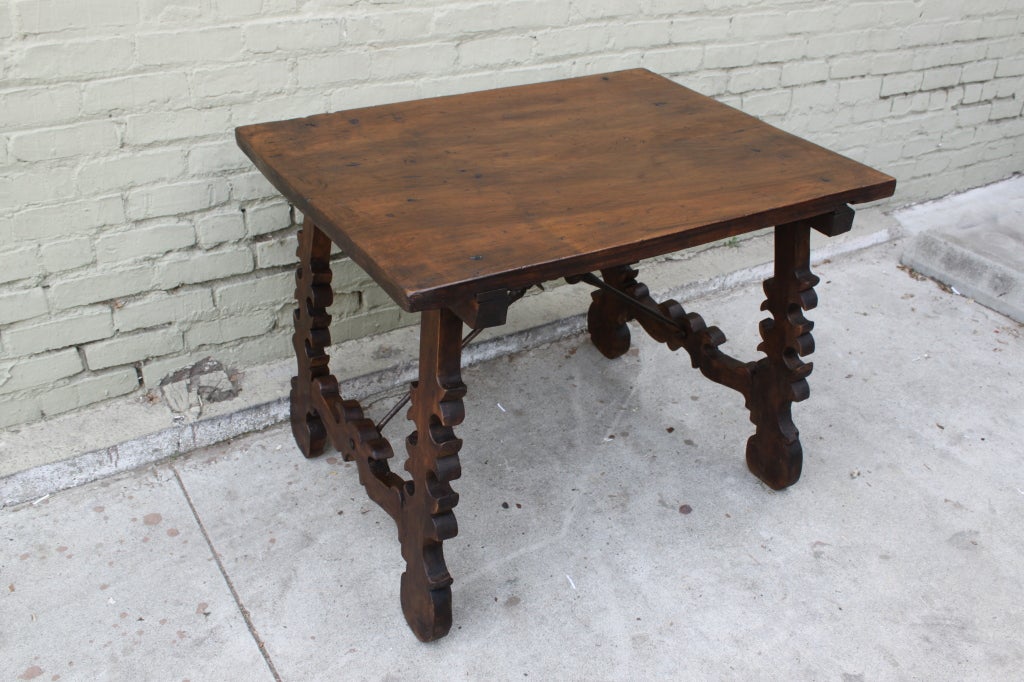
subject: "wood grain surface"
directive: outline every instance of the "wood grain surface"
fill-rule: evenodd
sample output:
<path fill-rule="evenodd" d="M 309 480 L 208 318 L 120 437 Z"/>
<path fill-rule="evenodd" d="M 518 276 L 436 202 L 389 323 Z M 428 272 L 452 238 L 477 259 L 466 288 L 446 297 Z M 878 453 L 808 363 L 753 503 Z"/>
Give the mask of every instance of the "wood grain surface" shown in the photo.
<path fill-rule="evenodd" d="M 842 205 L 891 197 L 896 181 L 889 176 L 778 129 L 648 71 L 639 69 L 361 109 L 237 128 L 238 144 L 270 181 L 409 312 L 447 306 L 485 292 L 520 287 L 581 272 L 592 271 L 835 210 Z"/>

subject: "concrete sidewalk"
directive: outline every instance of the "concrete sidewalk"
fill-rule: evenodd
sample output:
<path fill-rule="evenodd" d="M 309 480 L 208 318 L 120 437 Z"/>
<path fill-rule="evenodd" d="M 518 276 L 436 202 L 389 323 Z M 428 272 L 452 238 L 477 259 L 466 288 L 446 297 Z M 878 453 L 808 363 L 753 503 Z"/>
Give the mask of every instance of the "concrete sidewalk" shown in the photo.
<path fill-rule="evenodd" d="M 0 678 L 49 680 L 333 680 L 950 679 L 1012 680 L 1024 669 L 1024 419 L 1024 341 L 1020 324 L 898 268 L 899 243 L 890 243 L 817 267 L 820 306 L 807 315 L 816 322 L 810 399 L 793 409 L 805 451 L 804 479 L 784 493 L 771 492 L 745 471 L 742 448 L 752 429 L 738 395 L 699 376 L 682 353 L 674 354 L 634 331 L 634 351 L 608 362 L 581 336 L 469 368 L 459 507 L 460 535 L 445 545 L 455 596 L 455 627 L 446 639 L 424 646 L 406 629 L 397 598 L 402 562 L 392 522 L 364 496 L 353 467 L 332 456 L 305 462 L 294 448 L 287 427 L 278 427 L 126 475 L 78 487 L 28 505 L 0 510 L 0 613 Z M 730 335 L 729 353 L 754 358 L 760 289 L 751 286 L 687 304 Z M 398 442 L 409 427 L 395 420 L 388 434 Z M 383 401 L 368 410 L 378 416 L 389 406 Z"/>
<path fill-rule="evenodd" d="M 1024 176 L 1016 176 L 1004 181 L 939 200 L 913 206 L 899 212 L 899 221 L 906 235 L 916 235 L 906 243 L 901 261 L 919 272 L 943 282 L 957 293 L 970 297 L 1018 322 L 1024 323 Z"/>

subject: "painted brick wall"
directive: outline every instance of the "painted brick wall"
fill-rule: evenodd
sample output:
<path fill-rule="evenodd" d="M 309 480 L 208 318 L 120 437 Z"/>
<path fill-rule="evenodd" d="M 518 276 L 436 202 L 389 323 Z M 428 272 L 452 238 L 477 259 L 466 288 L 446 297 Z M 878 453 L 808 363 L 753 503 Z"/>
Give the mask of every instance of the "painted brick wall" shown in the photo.
<path fill-rule="evenodd" d="M 299 218 L 234 147 L 234 126 L 386 102 L 642 66 L 652 69 L 782 127 L 888 171 L 902 181 L 894 203 L 910 203 L 988 183 L 1020 171 L 1024 161 L 1024 23 L 1021 0 L 880 0 L 822 2 L 809 0 L 424 0 L 0 0 L 0 428 L 156 386 L 167 373 L 209 355 L 237 369 L 288 355 L 294 222 Z M 334 338 L 341 341 L 410 322 L 340 253 L 337 262 Z"/>

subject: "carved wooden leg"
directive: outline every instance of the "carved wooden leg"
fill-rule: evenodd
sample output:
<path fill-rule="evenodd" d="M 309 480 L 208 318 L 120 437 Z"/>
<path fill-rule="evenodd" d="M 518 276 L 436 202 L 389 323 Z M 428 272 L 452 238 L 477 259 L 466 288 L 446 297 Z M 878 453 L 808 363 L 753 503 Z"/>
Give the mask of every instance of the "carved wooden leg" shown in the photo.
<path fill-rule="evenodd" d="M 326 310 L 333 300 L 331 285 L 332 274 L 329 261 L 331 240 L 307 218 L 298 234 L 298 255 L 300 262 L 296 272 L 296 295 L 297 307 L 294 313 L 294 328 L 293 343 L 298 363 L 297 375 L 291 380 L 290 409 L 292 430 L 299 448 L 307 458 L 314 457 L 323 452 L 327 435 L 323 421 L 312 403 L 313 383 L 316 379 L 329 376 L 328 359 L 324 349 L 330 345 L 329 326 L 331 319 Z"/>
<path fill-rule="evenodd" d="M 597 289 L 592 294 L 592 302 L 588 310 L 588 331 L 595 346 L 606 358 L 613 359 L 619 357 L 628 351 L 631 341 L 628 323 L 633 317 L 632 307 L 610 293 Z M 635 285 L 638 271 L 627 265 L 601 270 L 602 278 L 610 285 L 620 290 L 625 290 Z"/>
<path fill-rule="evenodd" d="M 415 422 L 415 431 L 407 438 L 408 459 L 405 466 L 412 480 L 404 480 L 387 465 L 394 451 L 372 420 L 366 418 L 358 401 L 343 399 L 337 379 L 330 373 L 325 348 L 330 345 L 328 306 L 332 303 L 329 238 L 307 219 L 299 235 L 294 344 L 298 362 L 298 375 L 292 379 L 291 418 L 293 433 L 304 456 L 311 457 L 322 454 L 328 438 L 345 460 L 356 462 L 360 480 L 370 497 L 395 519 L 406 569 L 401 578 L 401 604 L 408 623 L 418 638 L 426 642 L 445 636 L 452 625 L 451 580 L 443 555 L 442 542 L 457 535 L 457 524 L 452 510 L 459 500 L 449 483 L 460 476 L 459 450 L 462 444 L 452 430 L 464 419 L 463 397 L 466 389 L 461 380 L 462 320 L 447 308 L 422 313 L 419 381 L 413 384 L 409 418 Z"/>
<path fill-rule="evenodd" d="M 443 309 L 422 312 L 421 324 L 419 379 L 412 389 L 412 403 L 407 416 L 415 423 L 415 430 L 407 439 L 408 458 L 405 467 L 413 479 L 406 483 L 398 522 L 402 553 L 407 565 L 401 580 L 401 601 L 407 622 L 420 640 L 428 641 L 443 637 L 452 625 L 450 577 L 443 555 L 442 542 L 457 535 L 457 525 L 453 510 L 459 497 L 448 484 L 461 475 L 458 453 L 463 442 L 455 436 L 453 428 L 464 420 L 463 397 L 467 391 L 461 379 L 461 341 L 462 321 L 451 311 Z"/>
<path fill-rule="evenodd" d="M 646 286 L 636 281 L 637 271 L 628 265 L 602 270 L 603 283 L 589 274 L 567 278 L 570 282 L 587 281 L 597 287 L 588 315 L 588 329 L 595 344 L 607 358 L 618 357 L 630 347 L 626 322 L 635 318 L 651 337 L 673 349 L 683 348 L 690 354 L 692 365 L 712 380 L 742 393 L 756 430 L 747 443 L 746 458 L 750 470 L 770 487 L 780 490 L 798 481 L 803 460 L 798 431 L 791 418 L 791 404 L 809 397 L 807 380 L 813 366 L 800 358 L 813 352 L 812 323 L 802 315 L 818 303 L 813 287 L 819 280 L 809 270 L 809 235 L 811 227 L 833 235 L 849 229 L 853 211 L 841 209 L 809 220 L 776 227 L 774 276 L 764 283 L 766 300 L 761 307 L 773 316 L 760 322 L 761 343 L 757 348 L 767 356 L 755 362 L 742 362 L 718 350 L 726 338 L 717 327 L 707 327 L 699 314 L 688 313 L 673 299 L 660 304 L 652 299 Z"/>
<path fill-rule="evenodd" d="M 802 464 L 802 453 L 798 430 L 792 421 L 791 404 L 808 398 L 809 389 L 806 377 L 811 373 L 812 364 L 803 362 L 800 358 L 813 352 L 812 324 L 802 313 L 817 306 L 817 298 L 813 288 L 819 280 L 809 269 L 809 224 L 778 225 L 775 232 L 775 257 L 774 276 L 763 283 L 766 299 L 760 308 L 771 313 L 772 317 L 759 323 L 762 342 L 757 348 L 767 355 L 752 365 L 751 372 L 751 385 L 747 400 L 751 420 L 756 426 L 756 433 L 747 441 L 746 458 L 749 470 L 775 490 L 786 488 L 799 480 Z"/>
<path fill-rule="evenodd" d="M 588 274 L 566 278 L 571 283 L 585 281 L 601 288 L 592 295 L 593 301 L 588 312 L 588 329 L 595 344 L 607 357 L 614 358 L 628 350 L 630 339 L 627 322 L 633 319 L 657 342 L 666 344 L 671 350 L 685 349 L 690 356 L 692 365 L 710 379 L 747 395 L 750 383 L 749 368 L 754 363 L 744 363 L 718 350 L 727 338 L 717 326 L 708 327 L 700 314 L 686 312 L 682 305 L 672 299 L 659 303 L 651 297 L 648 287 L 636 280 L 637 270 L 627 265 L 601 270 L 603 283 Z"/>

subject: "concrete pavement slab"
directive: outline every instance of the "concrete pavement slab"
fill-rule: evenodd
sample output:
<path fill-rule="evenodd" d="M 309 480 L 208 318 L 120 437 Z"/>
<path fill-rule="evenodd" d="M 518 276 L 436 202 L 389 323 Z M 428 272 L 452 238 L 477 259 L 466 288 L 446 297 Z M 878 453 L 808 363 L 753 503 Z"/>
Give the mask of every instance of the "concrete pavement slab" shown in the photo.
<path fill-rule="evenodd" d="M 969 297 L 1020 322 L 1024 322 L 1024 177 L 1017 177 L 1009 180 L 970 192 L 971 197 L 955 196 L 913 207 L 897 213 L 897 217 L 908 232 L 918 234 L 907 243 L 902 259 L 905 264 L 952 287 L 958 293 Z"/>
<path fill-rule="evenodd" d="M 1 510 L 3 622 L 0 626 L 0 671 L 10 679 L 265 679 L 302 680 L 499 679 L 1016 679 L 1024 661 L 1024 612 L 1016 603 L 1024 585 L 1024 475 L 1020 324 L 898 269 L 899 245 L 889 244 L 818 268 L 820 306 L 807 315 L 816 322 L 810 400 L 794 407 L 805 450 L 804 478 L 787 492 L 771 492 L 745 471 L 742 445 L 752 429 L 738 395 L 702 378 L 681 354 L 673 354 L 634 331 L 634 351 L 608 362 L 579 336 L 469 368 L 462 479 L 458 479 L 460 534 L 445 546 L 455 583 L 455 627 L 447 639 L 424 646 L 407 631 L 398 604 L 398 578 L 403 568 L 392 522 L 364 496 L 353 467 L 332 456 L 303 461 L 283 426 L 203 450 L 169 464 L 59 493 L 37 504 Z M 731 335 L 727 349 L 741 357 L 754 357 L 760 291 L 746 288 L 686 305 Z M 270 672 L 241 613 L 244 608 L 266 649 Z M 398 443 L 409 427 L 396 419 L 389 432 Z"/>
<path fill-rule="evenodd" d="M 423 646 L 407 631 L 398 605 L 398 579 L 403 567 L 393 524 L 364 496 L 353 467 L 332 456 L 305 462 L 294 448 L 282 427 L 189 456 L 177 470 L 281 679 L 1015 679 L 1024 663 L 1024 612 L 1016 603 L 1024 585 L 1024 462 L 1019 369 L 1024 363 L 1020 324 L 897 269 L 898 245 L 889 244 L 818 268 L 820 306 L 807 315 L 817 324 L 810 400 L 794 407 L 805 451 L 804 479 L 788 491 L 772 493 L 744 470 L 743 445 L 752 429 L 739 396 L 700 377 L 683 354 L 673 354 L 634 331 L 635 352 L 608 362 L 579 336 L 468 369 L 462 479 L 458 479 L 460 535 L 444 546 L 455 581 L 455 626 L 448 638 Z M 729 351 L 752 358 L 761 292 L 750 287 L 691 306 L 730 335 Z M 408 426 L 395 420 L 388 434 L 399 444 Z"/>
<path fill-rule="evenodd" d="M 166 467 L 72 489 L 39 502 L 0 512 L 0 583 L 0 679 L 79 680 L 262 680 L 273 678 L 222 576 L 172 470 Z"/>

